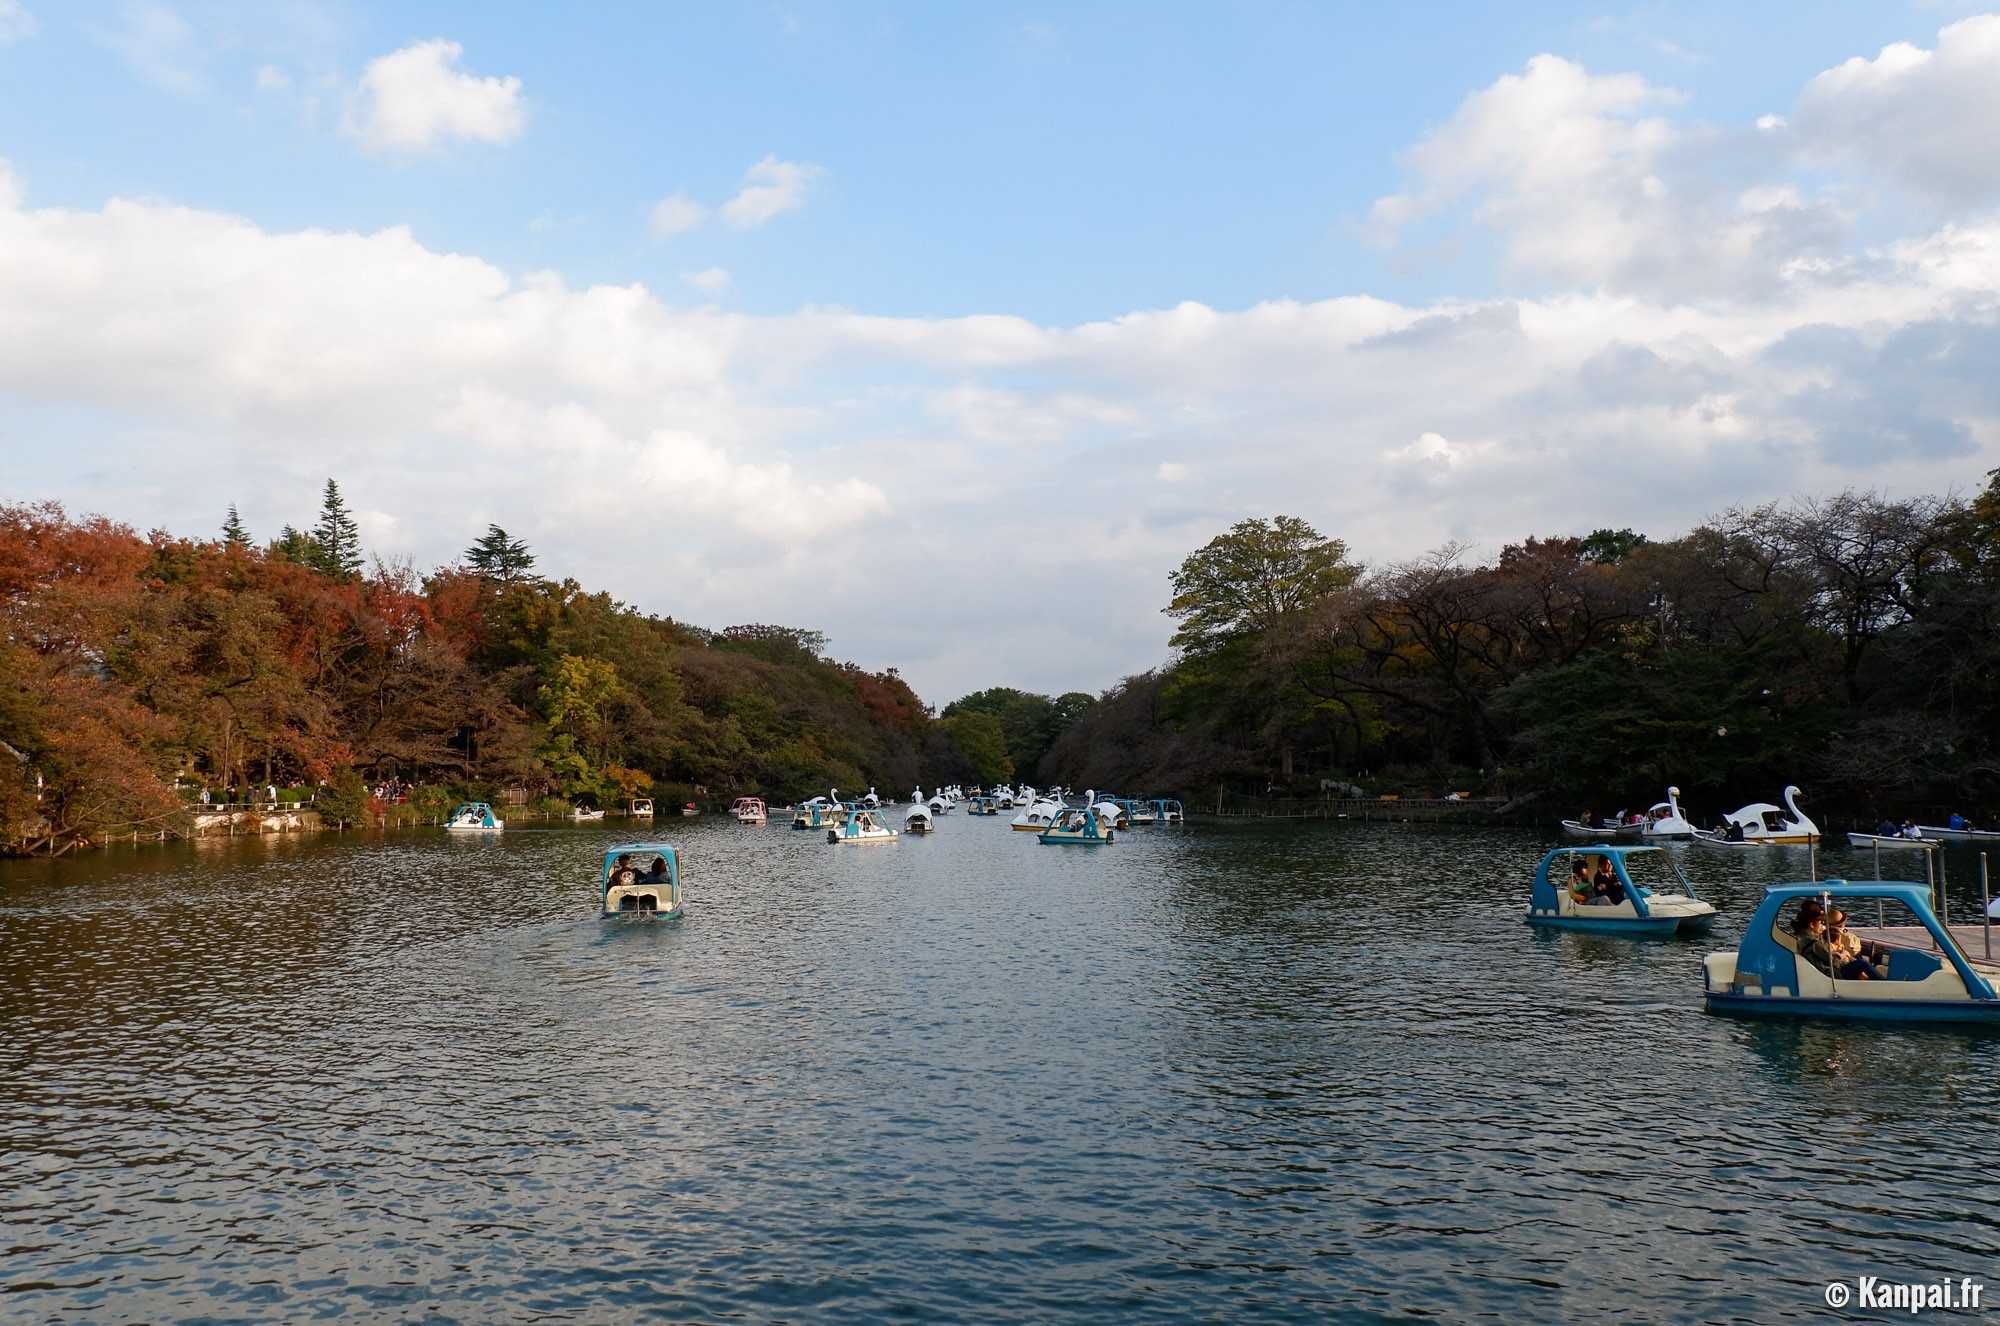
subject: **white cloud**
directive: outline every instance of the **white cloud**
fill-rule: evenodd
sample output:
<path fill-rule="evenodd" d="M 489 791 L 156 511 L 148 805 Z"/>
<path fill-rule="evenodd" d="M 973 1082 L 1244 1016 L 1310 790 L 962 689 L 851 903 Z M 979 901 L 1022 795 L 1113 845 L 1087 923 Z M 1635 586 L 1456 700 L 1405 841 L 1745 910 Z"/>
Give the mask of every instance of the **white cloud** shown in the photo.
<path fill-rule="evenodd" d="M 448 139 L 474 140 L 503 145 L 520 136 L 527 116 L 519 78 L 479 77 L 456 69 L 463 50 L 457 42 L 438 39 L 418 42 L 370 61 L 354 94 L 345 130 L 368 150 L 422 150 Z"/>
<path fill-rule="evenodd" d="M 254 76 L 254 86 L 260 92 L 280 92 L 288 89 L 291 85 L 291 77 L 282 67 L 266 63 L 257 69 Z"/>
<path fill-rule="evenodd" d="M 682 192 L 678 192 L 655 203 L 651 211 L 649 222 L 650 230 L 655 237 L 664 238 L 693 229 L 706 219 L 708 212 L 706 208 L 690 199 Z"/>
<path fill-rule="evenodd" d="M 1452 537 L 1481 547 L 1619 523 L 1669 535 L 1725 504 L 1851 486 L 1940 493 L 2000 463 L 2000 212 L 1884 208 L 1865 244 L 1793 154 L 1823 142 L 1806 95 L 1788 122 L 1738 131 L 1679 128 L 1666 90 L 1547 59 L 1475 96 L 1409 156 L 1410 184 L 1378 209 L 1393 235 L 1466 220 L 1493 228 L 1514 265 L 1546 284 L 1511 296 L 1403 305 L 1364 295 L 1221 310 L 1192 302 L 1057 328 L 1002 313 L 927 320 L 819 308 L 768 318 L 676 306 L 639 285 L 581 287 L 423 248 L 406 230 L 273 232 L 215 212 L 115 199 L 97 210 L 29 209 L 0 174 L 0 411 L 46 444 L 8 456 L 11 488 L 193 533 L 211 528 L 232 500 L 260 532 L 309 520 L 329 464 L 358 507 L 394 515 L 375 536 L 422 564 L 452 557 L 490 519 L 531 540 L 552 572 L 576 574 L 646 608 L 703 623 L 774 619 L 831 630 L 837 652 L 903 670 L 936 701 L 982 684 L 1093 688 L 1162 657 L 1165 571 L 1234 519 L 1283 512 L 1306 518 L 1372 562 L 1413 556 Z M 937 567 L 1003 568 L 978 594 L 897 594 L 869 567 L 919 583 Z M 1103 592 L 1067 601 L 1046 585 L 1082 569 Z"/>
<path fill-rule="evenodd" d="M 1806 151 L 1817 159 L 1852 157 L 1924 195 L 1952 204 L 1977 204 L 2000 194 L 2000 154 L 1994 148 L 1994 126 L 2000 123 L 2000 15 L 1980 15 L 1943 27 L 1932 51 L 1901 42 L 1884 48 L 1874 59 L 1854 58 L 1813 78 L 1800 97 L 1791 121 Z"/>
<path fill-rule="evenodd" d="M 687 284 L 707 294 L 720 294 L 732 286 L 733 278 L 726 269 L 719 267 L 712 267 L 699 271 L 680 273 L 680 279 Z"/>
<path fill-rule="evenodd" d="M 808 186 L 824 173 L 820 167 L 806 163 L 787 162 L 769 154 L 746 171 L 746 186 L 719 209 L 722 219 L 739 229 L 760 226 L 782 213 L 802 207 Z"/>
<path fill-rule="evenodd" d="M 34 15 L 17 0 L 0 0 L 0 42 L 9 42 L 22 39 L 32 35 L 37 31 L 38 25 Z"/>

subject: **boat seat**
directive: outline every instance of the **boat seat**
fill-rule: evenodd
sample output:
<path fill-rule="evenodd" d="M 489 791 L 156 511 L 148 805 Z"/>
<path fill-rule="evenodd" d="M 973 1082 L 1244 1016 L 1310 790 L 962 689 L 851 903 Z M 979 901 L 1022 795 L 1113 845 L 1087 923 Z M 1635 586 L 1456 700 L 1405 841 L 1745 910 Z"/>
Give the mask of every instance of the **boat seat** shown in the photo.
<path fill-rule="evenodd" d="M 1887 976 L 1890 981 L 1923 981 L 1943 967 L 1942 959 L 1935 955 L 1910 949 L 1895 948 L 1890 950 L 1887 968 Z"/>
<path fill-rule="evenodd" d="M 1794 954 L 1798 954 L 1798 942 L 1791 930 L 1780 927 L 1773 927 L 1773 938 L 1784 948 Z"/>

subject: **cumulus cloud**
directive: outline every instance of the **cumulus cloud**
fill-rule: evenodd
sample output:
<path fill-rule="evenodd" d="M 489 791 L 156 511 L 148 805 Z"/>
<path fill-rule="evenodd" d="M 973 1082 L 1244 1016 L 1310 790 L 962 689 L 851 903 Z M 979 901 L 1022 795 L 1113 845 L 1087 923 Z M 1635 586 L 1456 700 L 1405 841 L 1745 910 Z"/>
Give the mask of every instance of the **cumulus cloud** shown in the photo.
<path fill-rule="evenodd" d="M 1826 138 L 1810 86 L 1785 122 L 1733 131 L 1685 128 L 1666 89 L 1546 58 L 1475 96 L 1408 157 L 1409 184 L 1377 210 L 1393 234 L 1453 220 L 1493 228 L 1517 270 L 1539 271 L 1543 289 L 1406 304 L 1359 295 L 1220 310 L 1192 302 L 1066 327 L 999 313 L 922 320 L 819 307 L 767 318 L 683 306 L 640 286 L 579 286 L 425 248 L 407 230 L 274 232 L 216 212 L 116 199 L 95 210 L 30 207 L 0 174 L 0 407 L 13 435 L 48 439 L 10 459 L 13 488 L 191 532 L 211 528 L 232 500 L 260 532 L 307 521 L 329 471 L 359 507 L 395 515 L 375 536 L 422 563 L 453 557 L 490 519 L 531 540 L 553 572 L 571 571 L 649 609 L 712 624 L 757 618 L 830 628 L 840 653 L 903 670 L 934 700 L 994 682 L 1057 690 L 1100 685 L 1162 657 L 1166 570 L 1234 519 L 1298 514 L 1374 562 L 1412 556 L 1451 538 L 1481 547 L 1622 523 L 1669 535 L 1725 504 L 1856 485 L 1930 493 L 1973 482 L 2000 456 L 2000 212 L 1888 210 L 1865 244 L 1797 162 Z M 856 567 L 922 578 L 967 565 L 1007 569 L 977 595 L 889 594 Z M 1066 601 L 1045 586 L 1082 567 L 1105 592 Z M 725 279 L 713 270 L 686 275 L 698 292 Z"/>
<path fill-rule="evenodd" d="M 415 43 L 370 61 L 361 77 L 345 125 L 346 132 L 370 151 L 425 149 L 449 139 L 480 141 L 503 145 L 516 139 L 525 127 L 526 111 L 519 78 L 479 77 L 456 68 L 464 50 L 457 42 L 435 39 Z"/>
<path fill-rule="evenodd" d="M 824 172 L 816 165 L 779 160 L 775 155 L 768 155 L 745 172 L 746 186 L 719 209 L 722 219 L 739 229 L 761 226 L 780 214 L 803 206 L 808 188 Z"/>
<path fill-rule="evenodd" d="M 1923 194 L 1950 204 L 1976 204 L 2000 196 L 2000 154 L 1994 150 L 1993 127 L 2000 122 L 2000 15 L 1980 15 L 1943 27 L 1931 51 L 1906 43 L 1891 44 L 1872 59 L 1856 57 L 1813 78 L 1799 99 L 1790 121 L 1805 151 L 1817 159 L 1853 158 Z"/>
<path fill-rule="evenodd" d="M 690 230 L 701 224 L 709 216 L 706 208 L 690 199 L 681 191 L 656 202 L 650 213 L 649 228 L 655 237 L 664 238 Z"/>
<path fill-rule="evenodd" d="M 1681 122 L 1682 95 L 1631 73 L 1594 73 L 1555 55 L 1543 55 L 1467 97 L 1447 121 L 1404 155 L 1405 187 L 1374 202 L 1363 232 L 1384 244 L 1400 243 L 1429 227 L 1467 225 L 1498 236 L 1511 278 L 1549 285 L 1580 285 L 1667 297 L 1778 297 L 1788 283 L 1866 261 L 1851 249 L 1862 205 L 1840 174 L 1853 168 L 1898 186 L 1885 211 L 1913 200 L 1962 209 L 2000 199 L 2000 162 L 1986 129 L 2000 119 L 2000 16 L 1978 16 L 1943 27 L 1933 50 L 1898 42 L 1871 58 L 1856 57 L 1811 79 L 1787 114 L 1767 113 L 1738 128 Z"/>

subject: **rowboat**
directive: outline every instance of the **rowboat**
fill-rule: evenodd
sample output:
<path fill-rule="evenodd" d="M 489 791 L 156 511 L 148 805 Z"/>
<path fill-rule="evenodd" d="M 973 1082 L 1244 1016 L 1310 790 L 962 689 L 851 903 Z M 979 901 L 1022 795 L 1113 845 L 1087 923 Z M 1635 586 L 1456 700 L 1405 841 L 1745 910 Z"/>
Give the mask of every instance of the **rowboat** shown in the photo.
<path fill-rule="evenodd" d="M 1948 842 L 1977 842 L 2000 843 L 2000 830 L 1985 830 L 1968 827 L 1956 828 L 1945 826 L 1919 825 L 1918 830 L 1923 837 Z"/>
<path fill-rule="evenodd" d="M 1584 820 L 1565 819 L 1559 822 L 1563 831 L 1567 836 L 1598 841 L 1638 841 L 1644 828 L 1643 822 L 1619 823 L 1604 821 L 1594 825 Z"/>
<path fill-rule="evenodd" d="M 1891 835 L 1868 833 L 1850 832 L 1845 835 L 1849 846 L 1860 849 L 1888 849 L 1895 850 L 1906 849 L 1929 850 L 1940 846 L 1937 841 L 1924 838 L 1913 838 L 1898 834 Z"/>

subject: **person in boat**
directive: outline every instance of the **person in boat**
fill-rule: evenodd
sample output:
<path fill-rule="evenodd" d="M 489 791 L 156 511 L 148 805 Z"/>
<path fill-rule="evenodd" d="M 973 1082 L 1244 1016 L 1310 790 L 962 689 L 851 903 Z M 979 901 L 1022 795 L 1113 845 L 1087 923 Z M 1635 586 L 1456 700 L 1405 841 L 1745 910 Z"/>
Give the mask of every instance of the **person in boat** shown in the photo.
<path fill-rule="evenodd" d="M 1571 873 L 1568 884 L 1572 899 L 1579 904 L 1587 904 L 1590 900 L 1591 882 L 1588 864 L 1584 858 L 1578 857 L 1573 860 Z"/>
<path fill-rule="evenodd" d="M 1900 830 L 1901 836 L 1911 839 L 1920 839 L 1922 835 L 1914 819 L 1906 819 Z"/>
<path fill-rule="evenodd" d="M 1830 943 L 1830 929 L 1825 918 L 1814 917 L 1803 921 L 1803 931 L 1798 948 L 1799 954 L 1819 970 L 1842 979 L 1883 980 L 1881 973 L 1867 958 L 1858 956 L 1848 959 Z"/>
<path fill-rule="evenodd" d="M 669 881 L 669 870 L 667 862 L 664 856 L 657 856 L 649 870 L 641 878 L 641 882 L 658 887 L 664 887 Z"/>
<path fill-rule="evenodd" d="M 1797 940 L 1804 941 L 1810 937 L 1809 927 L 1815 925 L 1823 927 L 1825 908 L 1818 899 L 1808 898 L 1801 903 L 1791 925 L 1791 932 Z"/>
<path fill-rule="evenodd" d="M 620 854 L 617 859 L 612 874 L 612 883 L 616 885 L 630 885 L 638 881 L 637 872 L 632 869 L 630 854 Z"/>
<path fill-rule="evenodd" d="M 1873 832 L 1876 837 L 1894 837 L 1900 835 L 1901 830 L 1894 822 L 1885 818 L 1876 825 Z"/>
<path fill-rule="evenodd" d="M 1602 857 L 1590 881 L 1584 906 L 1615 906 L 1625 902 L 1626 890 L 1609 857 Z"/>
<path fill-rule="evenodd" d="M 1744 828 L 1740 823 L 1732 820 L 1726 822 L 1722 832 L 1723 840 L 1731 842 L 1742 842 L 1746 840 Z"/>
<path fill-rule="evenodd" d="M 1958 812 L 1952 811 L 1947 818 L 1947 827 L 1956 831 L 1963 831 L 1971 829 L 1971 822 Z"/>
<path fill-rule="evenodd" d="M 1846 928 L 1847 916 L 1843 911 L 1836 909 L 1826 915 L 1826 939 L 1829 947 L 1841 961 L 1849 963 L 1859 960 L 1868 964 L 1877 973 L 1870 979 L 1883 979 L 1880 968 L 1886 968 L 1889 962 L 1889 951 L 1883 946 L 1872 941 L 1865 941 Z"/>

